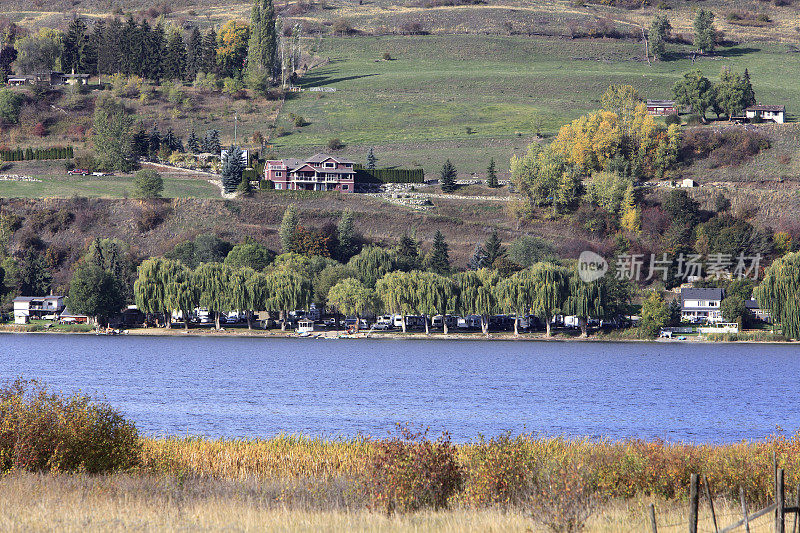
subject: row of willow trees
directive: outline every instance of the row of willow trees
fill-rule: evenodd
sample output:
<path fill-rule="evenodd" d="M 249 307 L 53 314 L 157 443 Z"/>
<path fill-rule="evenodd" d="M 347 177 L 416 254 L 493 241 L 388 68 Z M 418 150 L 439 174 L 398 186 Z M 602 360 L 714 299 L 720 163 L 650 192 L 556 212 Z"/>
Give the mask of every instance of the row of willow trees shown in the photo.
<path fill-rule="evenodd" d="M 578 316 L 582 331 L 586 336 L 588 319 L 620 316 L 631 299 L 628 285 L 610 276 L 591 282 L 582 281 L 574 268 L 548 262 L 539 262 L 504 279 L 498 271 L 485 268 L 457 273 L 450 276 L 419 270 L 386 272 L 372 287 L 353 277 L 344 278 L 329 289 L 327 297 L 327 307 L 344 315 L 359 318 L 364 315 L 386 313 L 424 316 L 427 334 L 430 316 L 454 314 L 481 316 L 482 332 L 488 333 L 489 316 L 498 313 L 516 314 L 515 333 L 519 333 L 519 316 L 534 315 L 546 325 L 548 336 L 553 318 L 559 314 Z M 164 316 L 164 326 L 169 326 L 173 309 L 181 311 L 188 329 L 190 312 L 200 306 L 214 314 L 216 327 L 220 327 L 219 314 L 233 310 L 247 313 L 248 328 L 252 328 L 252 313 L 264 311 L 278 314 L 285 329 L 289 311 L 308 308 L 312 301 L 314 288 L 311 280 L 295 269 L 280 268 L 264 273 L 248 268 L 233 268 L 222 263 L 201 263 L 194 271 L 175 259 L 151 258 L 141 264 L 134 287 L 136 303 L 141 312 Z"/>

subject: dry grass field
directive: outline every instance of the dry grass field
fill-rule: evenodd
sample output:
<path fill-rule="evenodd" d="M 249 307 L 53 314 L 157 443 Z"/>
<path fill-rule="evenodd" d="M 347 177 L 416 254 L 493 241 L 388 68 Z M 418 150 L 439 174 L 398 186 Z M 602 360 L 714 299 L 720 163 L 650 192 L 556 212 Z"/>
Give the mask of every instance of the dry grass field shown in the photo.
<path fill-rule="evenodd" d="M 390 516 L 358 506 L 349 507 L 340 501 L 327 501 L 315 495 L 301 501 L 286 501 L 284 488 L 262 484 L 162 477 L 142 477 L 119 474 L 103 476 L 12 474 L 0 478 L 0 529 L 10 533 L 37 531 L 58 531 L 68 533 L 114 531 L 177 531 L 362 532 L 510 532 L 551 531 L 524 510 L 480 509 L 458 507 L 445 511 L 426 511 Z M 688 506 L 683 501 L 666 501 L 651 497 L 609 501 L 596 510 L 587 521 L 586 533 L 626 533 L 645 530 L 648 525 L 645 516 L 647 504 L 656 502 L 658 531 L 673 533 L 685 531 L 688 520 Z M 721 525 L 738 521 L 740 508 L 732 502 L 717 501 L 716 509 Z M 772 530 L 771 515 L 750 523 L 752 533 L 766 533 Z M 701 507 L 699 526 L 701 531 L 713 531 L 710 513 Z"/>

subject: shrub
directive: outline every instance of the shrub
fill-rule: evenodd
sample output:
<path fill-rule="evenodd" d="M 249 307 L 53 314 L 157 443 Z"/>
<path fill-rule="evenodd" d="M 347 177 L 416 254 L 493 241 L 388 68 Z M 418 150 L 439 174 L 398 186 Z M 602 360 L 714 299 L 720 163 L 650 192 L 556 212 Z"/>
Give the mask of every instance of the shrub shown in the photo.
<path fill-rule="evenodd" d="M 384 52 L 382 58 L 386 61 L 391 61 L 392 59 L 392 58 L 389 52 Z"/>
<path fill-rule="evenodd" d="M 329 150 L 335 151 L 343 149 L 345 145 L 342 142 L 339 138 L 332 138 L 327 142 L 327 146 Z"/>
<path fill-rule="evenodd" d="M 15 124 L 19 122 L 19 117 L 21 108 L 24 98 L 22 95 L 7 88 L 0 89 L 0 120 L 8 124 Z"/>
<path fill-rule="evenodd" d="M 356 31 L 347 19 L 343 18 L 339 18 L 334 21 L 332 25 L 332 30 L 334 34 L 339 34 L 343 36 L 352 34 Z"/>
<path fill-rule="evenodd" d="M 681 150 L 684 162 L 694 159 L 709 158 L 713 166 L 736 166 L 745 162 L 770 146 L 769 140 L 762 133 L 737 128 L 721 131 L 717 131 L 707 128 L 696 128 L 688 131 L 682 138 Z"/>
<path fill-rule="evenodd" d="M 134 196 L 141 198 L 156 198 L 160 197 L 163 190 L 163 179 L 157 171 L 150 169 L 144 169 L 136 172 L 134 182 Z"/>
<path fill-rule="evenodd" d="M 522 435 L 512 439 L 508 432 L 486 442 L 482 439 L 469 450 L 466 469 L 468 473 L 465 489 L 466 501 L 475 506 L 486 506 L 495 505 L 508 506 L 522 503 L 528 498 L 534 470 L 525 451 L 525 439 Z"/>
<path fill-rule="evenodd" d="M 678 114 L 671 114 L 665 117 L 665 123 L 667 126 L 672 125 L 674 124 L 679 125 L 681 124 L 681 120 Z"/>
<path fill-rule="evenodd" d="M 53 234 L 57 233 L 68 228 L 74 220 L 74 214 L 65 209 L 46 209 L 33 213 L 30 217 L 32 228 L 39 233 L 48 230 Z"/>
<path fill-rule="evenodd" d="M 38 382 L 19 379 L 0 389 L 0 470 L 6 471 L 13 468 L 35 471 L 85 471 L 89 473 L 99 473 L 130 468 L 138 464 L 140 457 L 140 441 L 137 428 L 111 407 L 80 394 L 67 395 L 49 392 L 47 388 Z"/>
<path fill-rule="evenodd" d="M 583 531 L 586 521 L 592 513 L 595 503 L 590 486 L 585 474 L 585 469 L 581 464 L 569 463 L 565 465 L 554 464 L 547 466 L 547 472 L 541 476 L 531 499 L 531 510 L 534 518 L 556 533 L 571 533 Z"/>
<path fill-rule="evenodd" d="M 306 125 L 307 125 L 307 123 L 305 119 L 300 115 L 298 115 L 294 113 L 290 113 L 289 115 L 289 119 L 291 120 L 295 127 L 302 127 Z"/>
<path fill-rule="evenodd" d="M 448 434 L 444 434 L 435 441 L 427 439 L 427 432 L 413 432 L 407 426 L 399 428 L 400 436 L 375 442 L 375 451 L 367 467 L 367 490 L 375 507 L 384 509 L 387 513 L 413 511 L 425 508 L 441 509 L 447 507 L 448 499 L 461 488 L 463 481 L 462 471 L 456 459 L 456 448 L 451 442 Z"/>
<path fill-rule="evenodd" d="M 152 204 L 145 204 L 139 212 L 136 221 L 136 226 L 140 232 L 145 233 L 154 229 L 164 221 L 170 212 L 169 206 L 156 203 Z"/>

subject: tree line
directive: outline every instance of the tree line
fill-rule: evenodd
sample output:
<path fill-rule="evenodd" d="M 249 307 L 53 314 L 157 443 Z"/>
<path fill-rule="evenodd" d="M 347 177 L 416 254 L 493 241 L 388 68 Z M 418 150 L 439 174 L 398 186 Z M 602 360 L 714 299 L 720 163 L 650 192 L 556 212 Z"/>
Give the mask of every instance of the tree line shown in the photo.
<path fill-rule="evenodd" d="M 145 20 L 138 22 L 131 16 L 123 20 L 117 17 L 98 20 L 89 26 L 84 18 L 75 17 L 64 32 L 48 28 L 17 38 L 17 32 L 10 33 L 7 46 L 0 52 L 0 68 L 8 75 L 13 64 L 23 74 L 52 70 L 58 65 L 62 70 L 95 75 L 119 73 L 128 76 L 137 76 L 157 82 L 164 80 L 194 81 L 198 74 L 211 74 L 233 78 L 241 78 L 246 74 L 252 78 L 254 83 L 267 83 L 279 75 L 281 66 L 278 60 L 278 37 L 275 11 L 272 0 L 255 0 L 252 7 L 250 24 L 236 20 L 227 21 L 219 30 L 211 28 L 203 34 L 195 25 L 186 31 L 174 26 L 168 26 L 159 21 L 153 24 Z"/>
<path fill-rule="evenodd" d="M 252 314 L 264 310 L 277 314 L 285 326 L 290 310 L 306 309 L 312 304 L 358 318 L 370 312 L 425 316 L 428 332 L 431 316 L 453 314 L 480 315 L 483 331 L 488 333 L 489 315 L 512 312 L 518 317 L 534 315 L 544 323 L 549 335 L 552 318 L 558 314 L 576 315 L 585 335 L 589 318 L 617 317 L 624 313 L 632 295 L 631 284 L 608 276 L 591 283 L 581 282 L 574 264 L 558 262 L 554 257 L 514 251 L 513 258 L 527 263 L 527 267 L 508 260 L 509 251 L 501 245 L 496 232 L 487 240 L 477 260 L 470 263 L 471 270 L 457 272 L 451 267 L 447 242 L 438 231 L 429 254 L 423 255 L 416 240 L 407 234 L 392 249 L 363 244 L 354 229 L 352 212 L 344 212 L 335 231 L 336 248 L 309 247 L 295 207 L 288 207 L 280 231 L 283 253 L 278 255 L 251 239 L 233 246 L 209 234 L 181 244 L 165 256 L 145 259 L 136 268 L 123 244 L 106 239 L 94 241 L 83 259 L 77 264 L 70 286 L 68 301 L 71 308 L 103 321 L 133 300 L 142 312 L 162 317 L 161 323 L 169 326 L 173 310 L 180 310 L 188 328 L 188 317 L 195 308 L 202 307 L 214 314 L 216 327 L 220 326 L 219 314 L 231 311 L 245 312 L 252 328 Z M 537 246 L 529 241 L 527 251 Z M 519 332 L 519 317 L 514 330 Z"/>

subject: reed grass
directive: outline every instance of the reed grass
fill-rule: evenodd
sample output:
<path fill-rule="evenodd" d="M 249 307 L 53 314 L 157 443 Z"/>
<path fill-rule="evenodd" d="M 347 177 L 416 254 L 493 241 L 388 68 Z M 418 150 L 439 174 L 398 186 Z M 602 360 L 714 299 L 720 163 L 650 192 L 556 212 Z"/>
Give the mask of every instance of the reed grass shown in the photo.
<path fill-rule="evenodd" d="M 579 464 L 591 490 L 601 498 L 631 498 L 643 495 L 654 495 L 666 499 L 682 498 L 687 492 L 691 473 L 707 476 L 715 494 L 736 500 L 740 486 L 744 487 L 749 500 L 755 503 L 770 502 L 774 492 L 772 473 L 773 455 L 786 471 L 786 486 L 793 487 L 800 483 L 800 434 L 789 436 L 776 435 L 755 443 L 746 441 L 724 445 L 673 443 L 657 441 L 542 438 L 531 435 L 521 435 L 511 439 L 512 460 L 521 461 L 532 477 L 524 482 L 536 484 L 536 476 L 560 466 Z M 329 440 L 288 435 L 283 435 L 270 439 L 221 440 L 198 438 L 144 438 L 142 449 L 142 471 L 148 473 L 244 481 L 249 480 L 329 479 L 336 477 L 359 480 L 365 477 L 370 459 L 375 450 L 371 439 Z M 465 504 L 480 500 L 475 491 L 477 486 L 489 486 L 484 477 L 493 473 L 481 467 L 481 459 L 495 443 L 477 441 L 456 446 L 457 459 L 465 472 L 466 483 L 456 500 Z"/>

